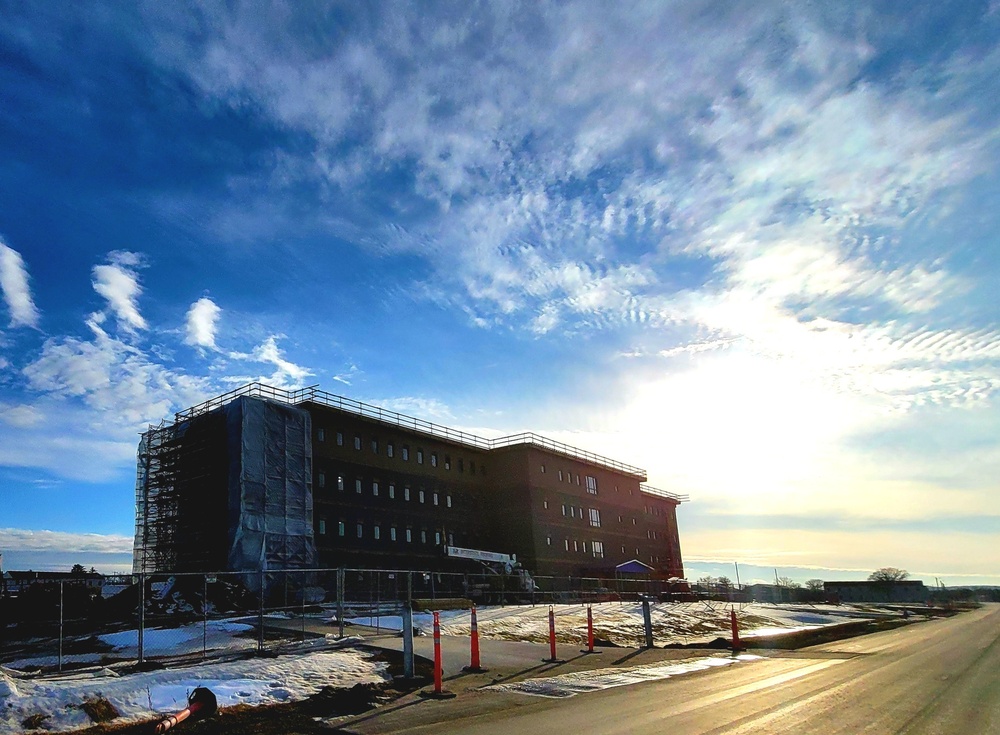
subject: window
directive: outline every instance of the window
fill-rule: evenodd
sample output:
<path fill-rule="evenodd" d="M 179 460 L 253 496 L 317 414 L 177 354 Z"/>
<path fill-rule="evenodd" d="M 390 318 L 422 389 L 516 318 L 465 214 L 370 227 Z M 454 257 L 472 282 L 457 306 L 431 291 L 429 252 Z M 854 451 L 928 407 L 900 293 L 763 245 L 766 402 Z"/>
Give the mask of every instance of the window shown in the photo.
<path fill-rule="evenodd" d="M 647 538 L 650 539 L 652 538 L 651 531 L 647 530 Z"/>
<path fill-rule="evenodd" d="M 395 541 L 397 540 L 397 530 L 395 526 L 391 526 L 389 530 L 390 536 L 390 540 L 394 542 Z"/>
<path fill-rule="evenodd" d="M 632 525 L 635 526 L 636 524 L 636 519 L 633 517 L 631 520 Z"/>
<path fill-rule="evenodd" d="M 548 509 L 548 503 L 547 499 L 543 499 L 543 507 L 544 509 Z"/>
<path fill-rule="evenodd" d="M 378 481 L 373 481 L 372 486 L 373 496 L 378 496 L 379 494 L 379 485 Z"/>
<path fill-rule="evenodd" d="M 567 506 L 563 503 L 561 507 L 562 515 L 565 517 L 567 514 Z"/>
<path fill-rule="evenodd" d="M 575 539 L 573 542 L 573 549 L 574 553 L 579 551 L 579 547 L 578 543 Z"/>
<path fill-rule="evenodd" d="M 545 472 L 545 465 L 543 464 L 541 465 L 540 466 L 540 472 L 544 474 Z"/>
<path fill-rule="evenodd" d="M 326 535 L 326 518 L 319 518 L 319 535 Z"/>
<path fill-rule="evenodd" d="M 325 440 L 325 431 L 323 428 L 319 428 L 317 432 L 317 438 L 319 442 L 324 442 Z"/>
<path fill-rule="evenodd" d="M 427 542 L 427 531 L 422 529 L 420 533 L 420 537 L 421 543 L 426 544 Z"/>
<path fill-rule="evenodd" d="M 346 526 L 345 522 L 341 520 L 342 521 L 338 521 L 338 536 L 344 537 L 346 533 Z"/>
<path fill-rule="evenodd" d="M 344 437 L 343 433 L 338 431 L 336 434 L 336 444 L 339 446 L 343 446 L 344 442 Z"/>
<path fill-rule="evenodd" d="M 454 537 L 453 533 L 449 532 L 448 535 L 448 545 L 450 546 L 454 546 Z"/>
<path fill-rule="evenodd" d="M 578 473 L 575 478 L 575 482 L 578 486 L 581 484 L 580 480 L 580 476 Z"/>
<path fill-rule="evenodd" d="M 324 488 L 325 486 L 325 473 L 319 473 L 318 476 L 318 484 L 320 488 Z"/>
<path fill-rule="evenodd" d="M 425 493 L 423 489 L 420 489 L 418 493 L 418 497 L 419 503 L 424 503 L 425 501 Z"/>
<path fill-rule="evenodd" d="M 441 534 L 439 531 L 435 531 L 435 545 L 440 545 L 441 543 Z"/>
<path fill-rule="evenodd" d="M 469 467 L 470 474 L 474 475 L 475 473 L 475 463 L 471 461 L 470 460 Z"/>
<path fill-rule="evenodd" d="M 373 535 L 375 540 L 380 540 L 380 525 L 376 524 L 373 529 Z"/>
<path fill-rule="evenodd" d="M 637 548 L 636 546 L 635 551 L 635 552 L 636 557 L 637 559 L 640 553 L 638 546 Z"/>
<path fill-rule="evenodd" d="M 437 453 L 436 452 L 432 452 L 430 456 L 430 463 L 432 467 L 437 467 L 438 461 Z"/>
<path fill-rule="evenodd" d="M 362 492 L 362 481 L 359 477 L 359 479 L 356 479 L 355 485 L 356 493 L 361 494 Z"/>
<path fill-rule="evenodd" d="M 418 465 L 419 464 L 423 464 L 423 453 L 422 449 L 418 449 L 417 452 L 416 457 Z"/>
<path fill-rule="evenodd" d="M 362 538 L 363 536 L 363 524 L 359 522 L 359 523 L 356 524 L 356 532 L 357 538 Z"/>
<path fill-rule="evenodd" d="M 395 488 L 394 483 L 389 483 L 388 488 L 388 495 L 389 499 L 394 499 L 395 497 Z"/>
<path fill-rule="evenodd" d="M 599 541 L 592 541 L 592 552 L 594 557 L 598 559 L 603 559 L 604 555 L 603 542 Z"/>
<path fill-rule="evenodd" d="M 449 455 L 445 455 L 444 458 L 444 469 L 446 470 L 450 470 L 451 468 L 451 460 Z"/>
<path fill-rule="evenodd" d="M 551 536 L 546 536 L 546 544 L 547 546 L 551 546 L 552 542 L 552 540 Z"/>
<path fill-rule="evenodd" d="M 359 451 L 361 450 L 362 440 L 360 435 L 355 435 L 354 440 L 354 448 Z"/>
<path fill-rule="evenodd" d="M 587 552 L 587 546 L 585 541 L 581 542 L 581 548 L 583 553 L 586 554 Z"/>
<path fill-rule="evenodd" d="M 410 498 L 410 488 L 407 484 L 405 487 L 404 485 L 404 500 L 409 502 Z"/>
<path fill-rule="evenodd" d="M 591 526 L 597 528 L 601 527 L 601 522 L 599 509 L 591 508 L 589 511 L 589 521 Z"/>
<path fill-rule="evenodd" d="M 379 445 L 377 439 L 373 438 L 371 441 L 371 449 L 373 454 L 379 454 Z"/>
<path fill-rule="evenodd" d="M 386 444 L 386 451 L 387 457 L 393 458 L 394 454 L 394 446 L 391 442 Z"/>
<path fill-rule="evenodd" d="M 410 528 L 406 528 L 405 531 L 405 539 L 407 543 L 413 542 L 412 541 L 412 529 Z"/>
<path fill-rule="evenodd" d="M 562 470 L 558 470 L 558 480 L 561 481 L 563 480 L 563 474 Z"/>
<path fill-rule="evenodd" d="M 626 554 L 625 553 L 625 547 L 623 546 L 622 545 L 621 550 L 622 555 Z"/>
<path fill-rule="evenodd" d="M 343 474 L 338 474 L 337 479 L 337 489 L 342 492 L 344 489 L 344 478 Z"/>
<path fill-rule="evenodd" d="M 577 509 L 579 518 L 582 519 L 584 518 L 583 508 L 582 507 L 578 507 Z"/>
<path fill-rule="evenodd" d="M 464 461 L 461 457 L 458 460 L 458 470 L 460 473 L 464 472 Z"/>
<path fill-rule="evenodd" d="M 401 450 L 401 454 L 403 461 L 409 461 L 409 450 L 408 446 L 404 445 Z"/>
<path fill-rule="evenodd" d="M 596 495 L 597 493 L 597 481 L 596 477 L 587 475 L 586 478 L 586 488 L 588 493 Z"/>
<path fill-rule="evenodd" d="M 568 539 L 564 539 L 564 547 L 567 552 L 569 549 L 569 543 Z"/>
<path fill-rule="evenodd" d="M 452 506 L 452 496 L 448 495 L 446 495 L 446 507 L 451 508 Z"/>
<path fill-rule="evenodd" d="M 621 523 L 623 522 L 623 517 L 620 515 L 618 515 L 618 522 Z"/>
<path fill-rule="evenodd" d="M 439 494 L 435 491 L 432 496 L 433 505 L 437 506 L 438 504 L 439 506 Z"/>

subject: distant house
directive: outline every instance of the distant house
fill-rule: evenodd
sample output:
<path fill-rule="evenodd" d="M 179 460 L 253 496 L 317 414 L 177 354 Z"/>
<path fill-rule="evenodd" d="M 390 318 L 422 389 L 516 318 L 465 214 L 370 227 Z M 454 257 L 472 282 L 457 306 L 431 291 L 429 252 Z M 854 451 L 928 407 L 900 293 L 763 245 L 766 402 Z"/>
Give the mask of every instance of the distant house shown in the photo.
<path fill-rule="evenodd" d="M 7 594 L 15 595 L 33 586 L 53 586 L 63 583 L 69 585 L 82 585 L 96 591 L 100 591 L 104 580 L 103 574 L 87 572 L 81 574 L 66 572 L 39 572 L 28 570 L 30 571 L 8 571 L 3 574 L 3 581 Z"/>
<path fill-rule="evenodd" d="M 904 580 L 895 582 L 875 581 L 836 581 L 824 583 L 824 590 L 828 598 L 832 601 L 848 603 L 859 602 L 900 603 L 914 603 L 927 601 L 928 591 L 923 582 L 919 580 Z"/>

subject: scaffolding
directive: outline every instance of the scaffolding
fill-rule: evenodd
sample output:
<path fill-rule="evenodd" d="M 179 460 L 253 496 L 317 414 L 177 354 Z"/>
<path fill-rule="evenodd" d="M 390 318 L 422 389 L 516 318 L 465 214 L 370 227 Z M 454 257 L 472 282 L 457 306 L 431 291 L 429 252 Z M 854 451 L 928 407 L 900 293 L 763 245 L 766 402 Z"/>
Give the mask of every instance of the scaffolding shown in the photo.
<path fill-rule="evenodd" d="M 315 565 L 312 510 L 310 418 L 306 410 L 245 395 L 196 415 L 149 428 L 141 437 L 137 454 L 136 499 L 136 527 L 133 554 L 133 573 L 218 570 L 243 571 L 279 568 L 307 568 Z"/>

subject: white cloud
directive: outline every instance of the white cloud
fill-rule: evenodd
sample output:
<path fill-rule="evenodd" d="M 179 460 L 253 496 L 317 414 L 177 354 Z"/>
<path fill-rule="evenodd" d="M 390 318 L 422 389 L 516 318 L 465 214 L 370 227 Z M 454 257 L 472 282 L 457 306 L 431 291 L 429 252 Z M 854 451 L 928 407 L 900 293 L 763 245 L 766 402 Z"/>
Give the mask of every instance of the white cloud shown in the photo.
<path fill-rule="evenodd" d="M 39 313 L 32 299 L 29 285 L 27 269 L 20 254 L 0 240 L 0 289 L 11 315 L 10 326 L 14 327 L 19 326 L 38 327 Z"/>
<path fill-rule="evenodd" d="M 121 251 L 116 251 L 109 254 L 110 264 L 94 266 L 93 271 L 93 288 L 107 300 L 120 325 L 130 332 L 147 329 L 147 323 L 138 310 L 137 300 L 142 291 L 135 268 L 141 265 L 141 257 L 134 253 Z"/>
<path fill-rule="evenodd" d="M 254 378 L 250 378 L 243 376 L 229 376 L 224 380 L 231 384 L 235 383 L 262 382 L 275 387 L 290 390 L 305 387 L 307 377 L 311 377 L 315 374 L 307 368 L 296 364 L 286 359 L 282 350 L 278 347 L 277 341 L 282 335 L 272 335 L 249 353 L 232 352 L 228 353 L 228 357 L 233 360 L 253 362 L 273 365 L 277 369 L 269 376 L 261 376 Z"/>
<path fill-rule="evenodd" d="M 209 297 L 202 297 L 191 305 L 187 315 L 185 344 L 216 350 L 216 341 L 215 343 L 217 323 L 221 310 Z"/>
<path fill-rule="evenodd" d="M 131 553 L 133 541 L 131 537 L 120 535 L 107 535 L 88 533 L 72 533 L 47 530 L 34 530 L 11 528 L 0 528 L 0 551 L 53 551 L 115 553 Z"/>

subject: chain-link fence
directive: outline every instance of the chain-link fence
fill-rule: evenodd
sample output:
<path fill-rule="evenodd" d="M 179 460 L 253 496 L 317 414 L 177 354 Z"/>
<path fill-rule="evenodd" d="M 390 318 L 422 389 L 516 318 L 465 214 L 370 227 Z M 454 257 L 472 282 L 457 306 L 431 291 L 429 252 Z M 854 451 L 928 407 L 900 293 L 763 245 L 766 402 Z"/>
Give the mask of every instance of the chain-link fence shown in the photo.
<path fill-rule="evenodd" d="M 48 671 L 125 662 L 146 664 L 278 651 L 285 647 L 345 634 L 346 621 L 378 631 L 400 629 L 399 617 L 405 607 L 427 610 L 466 605 L 544 605 L 556 603 L 592 603 L 653 597 L 667 602 L 675 594 L 669 582 L 650 579 L 608 579 L 569 577 L 534 577 L 488 573 L 472 574 L 401 570 L 337 569 L 197 574 L 139 574 L 104 578 L 102 585 L 68 580 L 33 584 L 0 596 L 0 664 L 25 671 Z"/>

